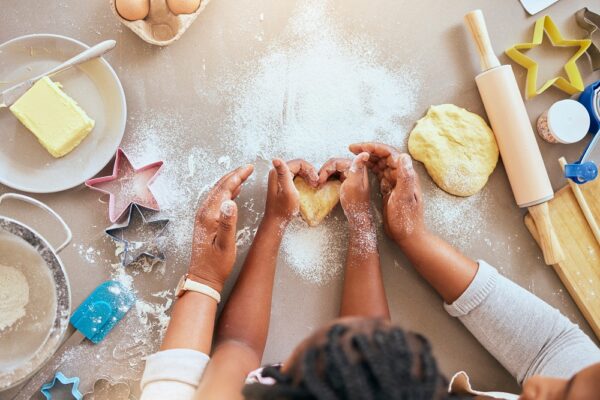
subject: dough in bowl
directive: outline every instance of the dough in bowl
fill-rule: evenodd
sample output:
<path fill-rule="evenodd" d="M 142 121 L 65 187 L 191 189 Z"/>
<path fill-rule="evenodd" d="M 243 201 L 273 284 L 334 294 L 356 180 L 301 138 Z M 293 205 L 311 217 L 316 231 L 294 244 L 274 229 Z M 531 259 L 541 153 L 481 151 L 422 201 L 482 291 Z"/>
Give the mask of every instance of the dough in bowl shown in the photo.
<path fill-rule="evenodd" d="M 425 117 L 419 120 L 410 135 L 408 143 L 408 149 L 413 158 L 423 163 L 434 182 L 442 189 L 451 194 L 464 197 L 473 195 L 481 190 L 487 182 L 489 176 L 495 168 L 499 157 L 499 153 L 493 132 L 481 117 L 464 109 L 451 104 L 445 104 L 436 106 L 431 106 Z"/>

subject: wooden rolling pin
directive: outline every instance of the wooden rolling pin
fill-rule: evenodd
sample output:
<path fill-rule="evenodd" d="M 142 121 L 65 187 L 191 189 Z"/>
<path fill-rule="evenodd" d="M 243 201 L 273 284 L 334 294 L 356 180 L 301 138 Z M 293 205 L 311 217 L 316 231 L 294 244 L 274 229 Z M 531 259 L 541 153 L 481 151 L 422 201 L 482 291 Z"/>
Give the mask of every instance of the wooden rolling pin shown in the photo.
<path fill-rule="evenodd" d="M 565 258 L 551 222 L 547 201 L 553 198 L 554 194 L 532 127 L 511 66 L 501 64 L 493 51 L 483 14 L 480 9 L 465 15 L 465 22 L 471 32 L 479 53 L 483 72 L 475 78 L 481 97 L 492 127 L 516 202 L 521 209 L 527 207 L 534 220 L 541 239 L 543 253 L 546 264 L 553 265 Z"/>

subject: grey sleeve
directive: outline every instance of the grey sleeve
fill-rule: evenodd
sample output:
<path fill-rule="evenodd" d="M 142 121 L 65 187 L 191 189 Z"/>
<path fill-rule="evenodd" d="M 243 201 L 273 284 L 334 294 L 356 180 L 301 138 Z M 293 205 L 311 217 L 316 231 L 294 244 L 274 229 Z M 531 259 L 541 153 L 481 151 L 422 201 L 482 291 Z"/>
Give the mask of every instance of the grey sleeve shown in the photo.
<path fill-rule="evenodd" d="M 539 298 L 498 273 L 496 269 L 483 261 L 479 261 L 479 269 L 473 281 L 464 293 L 454 303 L 443 305 L 450 315 L 458 318 L 475 337 L 521 384 L 531 376 L 539 375 L 568 378 L 587 366 L 600 362 L 600 349 L 580 329 L 557 310 Z"/>

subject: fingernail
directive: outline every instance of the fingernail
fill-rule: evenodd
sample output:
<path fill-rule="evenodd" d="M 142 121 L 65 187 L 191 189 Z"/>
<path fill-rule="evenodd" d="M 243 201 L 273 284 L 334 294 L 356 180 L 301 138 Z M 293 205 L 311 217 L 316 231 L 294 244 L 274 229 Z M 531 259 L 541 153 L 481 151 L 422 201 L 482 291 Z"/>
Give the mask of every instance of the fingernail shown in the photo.
<path fill-rule="evenodd" d="M 281 161 L 278 159 L 273 159 L 272 162 L 273 166 L 277 168 L 281 166 Z"/>
<path fill-rule="evenodd" d="M 413 169 L 413 166 L 411 157 L 407 155 L 406 155 L 402 157 L 402 164 L 405 169 Z"/>
<path fill-rule="evenodd" d="M 359 155 L 353 159 L 352 163 L 349 169 L 351 173 L 357 172 L 359 168 L 363 167 L 362 166 L 359 161 L 361 160 L 361 156 Z"/>
<path fill-rule="evenodd" d="M 235 207 L 235 203 L 231 200 L 227 200 L 222 203 L 220 210 L 222 214 L 228 217 L 232 216 L 234 212 Z"/>

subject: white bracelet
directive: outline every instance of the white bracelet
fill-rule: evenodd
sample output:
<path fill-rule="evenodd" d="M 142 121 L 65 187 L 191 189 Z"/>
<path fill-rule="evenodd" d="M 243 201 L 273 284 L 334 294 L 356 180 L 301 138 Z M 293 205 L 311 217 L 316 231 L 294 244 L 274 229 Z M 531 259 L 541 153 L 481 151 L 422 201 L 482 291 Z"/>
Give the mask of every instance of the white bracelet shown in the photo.
<path fill-rule="evenodd" d="M 219 292 L 211 287 L 207 285 L 189 279 L 187 273 L 181 279 L 177 288 L 176 295 L 177 297 L 181 297 L 186 291 L 191 291 L 203 294 L 214 299 L 219 304 L 221 300 L 221 296 Z"/>

